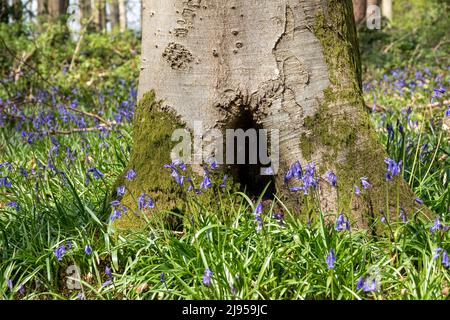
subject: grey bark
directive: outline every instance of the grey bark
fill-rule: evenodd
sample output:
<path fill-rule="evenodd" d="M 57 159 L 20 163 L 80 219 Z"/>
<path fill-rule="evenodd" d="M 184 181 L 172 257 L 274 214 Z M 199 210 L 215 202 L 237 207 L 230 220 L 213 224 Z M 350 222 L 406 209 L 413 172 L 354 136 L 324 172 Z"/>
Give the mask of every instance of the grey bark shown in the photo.
<path fill-rule="evenodd" d="M 110 19 L 111 29 L 112 31 L 116 30 L 120 30 L 120 16 L 119 1 L 117 0 L 110 0 L 109 4 L 110 12 L 109 10 L 110 15 Z"/>

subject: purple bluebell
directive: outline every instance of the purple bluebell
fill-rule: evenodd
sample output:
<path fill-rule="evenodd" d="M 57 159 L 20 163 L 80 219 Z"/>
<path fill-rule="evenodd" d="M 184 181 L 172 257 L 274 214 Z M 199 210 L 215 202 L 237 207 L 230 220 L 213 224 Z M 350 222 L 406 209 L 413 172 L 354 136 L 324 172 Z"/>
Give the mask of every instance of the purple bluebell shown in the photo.
<path fill-rule="evenodd" d="M 177 184 L 181 186 L 181 184 L 182 186 L 185 178 L 185 176 L 179 174 L 177 170 L 173 170 L 171 175 L 174 179 Z"/>
<path fill-rule="evenodd" d="M 387 181 L 391 181 L 394 177 L 399 175 L 401 172 L 402 165 L 402 161 L 401 159 L 398 163 L 394 161 L 395 160 L 389 158 L 385 158 L 385 162 L 387 165 L 388 166 L 386 175 L 386 179 Z"/>
<path fill-rule="evenodd" d="M 165 282 L 165 273 L 163 272 L 161 272 L 160 277 L 160 282 L 163 283 Z"/>
<path fill-rule="evenodd" d="M 11 279 L 8 279 L 7 281 L 7 285 L 10 290 L 12 290 L 13 286 L 13 283 Z"/>
<path fill-rule="evenodd" d="M 228 176 L 226 175 L 224 175 L 221 185 L 218 187 L 222 188 L 225 188 L 227 183 Z"/>
<path fill-rule="evenodd" d="M 390 123 L 388 123 L 386 127 L 388 134 L 388 138 L 389 140 L 393 140 L 395 135 L 393 127 L 394 126 Z"/>
<path fill-rule="evenodd" d="M 91 255 L 92 251 L 92 247 L 90 245 L 86 245 L 85 248 L 85 252 L 87 255 Z"/>
<path fill-rule="evenodd" d="M 132 181 L 136 176 L 136 172 L 132 169 L 131 169 L 127 171 L 126 176 L 125 176 L 128 181 Z"/>
<path fill-rule="evenodd" d="M 2 186 L 7 188 L 11 188 L 12 187 L 12 183 L 8 176 L 4 177 L 1 177 L 0 180 L 0 187 L 2 187 Z"/>
<path fill-rule="evenodd" d="M 348 217 L 347 219 L 343 213 L 340 213 L 340 214 L 336 220 L 335 230 L 337 231 L 341 231 L 344 230 L 349 231 L 350 229 L 350 223 Z"/>
<path fill-rule="evenodd" d="M 256 216 L 258 216 L 262 214 L 262 201 L 259 201 L 253 213 Z"/>
<path fill-rule="evenodd" d="M 72 248 L 72 241 L 70 240 L 67 241 L 68 249 L 69 250 L 73 249 Z"/>
<path fill-rule="evenodd" d="M 446 110 L 444 114 L 444 117 L 450 117 L 450 105 Z"/>
<path fill-rule="evenodd" d="M 56 257 L 57 257 L 58 261 L 62 261 L 62 259 L 64 255 L 66 252 L 66 247 L 63 245 L 62 245 L 59 247 L 53 252 Z"/>
<path fill-rule="evenodd" d="M 403 220 L 401 221 L 405 223 L 407 221 L 406 214 L 404 208 L 400 208 L 400 213 L 399 211 L 400 217 L 400 219 Z"/>
<path fill-rule="evenodd" d="M 205 173 L 204 178 L 201 184 L 200 183 L 200 188 L 204 189 L 208 189 L 208 188 L 212 187 L 212 183 L 208 175 L 206 174 Z"/>
<path fill-rule="evenodd" d="M 20 210 L 21 209 L 19 204 L 15 201 L 10 201 L 12 202 L 8 202 L 6 205 L 6 206 L 11 208 L 15 208 L 18 213 Z"/>
<path fill-rule="evenodd" d="M 94 167 L 92 167 L 88 169 L 88 172 L 93 174 L 94 178 L 98 180 L 101 179 L 104 175 L 103 173 L 96 168 Z"/>
<path fill-rule="evenodd" d="M 439 216 L 434 222 L 433 226 L 430 228 L 430 232 L 433 233 L 437 231 L 442 229 L 443 228 L 443 224 L 441 222 Z"/>
<path fill-rule="evenodd" d="M 442 265 L 444 265 L 444 267 L 449 267 L 450 265 L 449 261 L 449 257 L 447 251 L 443 251 L 442 256 Z"/>
<path fill-rule="evenodd" d="M 118 187 L 117 188 L 116 192 L 118 197 L 122 197 L 125 193 L 125 186 L 122 185 Z"/>
<path fill-rule="evenodd" d="M 329 183 L 334 187 L 338 186 L 337 185 L 337 178 L 334 172 L 330 171 L 329 170 L 326 174 L 326 177 Z"/>
<path fill-rule="evenodd" d="M 419 199 L 421 198 L 416 197 L 415 202 L 418 204 L 423 205 L 424 204 L 423 200 Z"/>
<path fill-rule="evenodd" d="M 437 248 L 432 251 L 433 253 L 433 258 L 432 260 L 434 261 L 438 259 L 442 251 L 444 251 L 444 249 L 440 247 Z"/>
<path fill-rule="evenodd" d="M 292 164 L 285 176 L 284 180 L 286 184 L 290 179 L 296 178 L 299 180 L 302 178 L 303 172 L 301 165 L 299 161 L 297 161 L 293 164 Z"/>
<path fill-rule="evenodd" d="M 334 268 L 334 264 L 336 260 L 334 250 L 332 249 L 331 248 L 326 258 L 326 263 L 328 267 L 328 269 L 332 269 Z"/>
<path fill-rule="evenodd" d="M 359 290 L 363 288 L 364 287 L 365 279 L 365 278 L 361 276 L 358 280 L 356 284 L 356 289 Z"/>
<path fill-rule="evenodd" d="M 373 186 L 368 182 L 368 178 L 366 177 L 361 177 L 360 180 L 362 185 L 365 190 L 367 190 L 371 188 Z"/>
<path fill-rule="evenodd" d="M 211 277 L 213 276 L 213 272 L 210 269 L 206 268 L 204 272 L 203 279 L 203 284 L 206 286 L 210 286 L 211 284 Z"/>
<path fill-rule="evenodd" d="M 364 286 L 363 288 L 364 292 L 376 292 L 377 290 L 377 283 L 375 279 L 366 278 L 368 279 L 365 280 Z"/>
<path fill-rule="evenodd" d="M 22 283 L 19 287 L 18 293 L 21 295 L 24 295 L 25 293 L 25 287 Z"/>
<path fill-rule="evenodd" d="M 112 207 L 117 207 L 121 204 L 120 201 L 116 200 L 114 200 L 110 203 Z"/>
<path fill-rule="evenodd" d="M 111 279 L 112 277 L 112 273 L 111 269 L 107 266 L 105 268 L 105 273 L 108 277 L 109 278 Z"/>
<path fill-rule="evenodd" d="M 356 185 L 354 186 L 355 194 L 359 196 L 361 193 L 361 189 L 357 186 Z"/>

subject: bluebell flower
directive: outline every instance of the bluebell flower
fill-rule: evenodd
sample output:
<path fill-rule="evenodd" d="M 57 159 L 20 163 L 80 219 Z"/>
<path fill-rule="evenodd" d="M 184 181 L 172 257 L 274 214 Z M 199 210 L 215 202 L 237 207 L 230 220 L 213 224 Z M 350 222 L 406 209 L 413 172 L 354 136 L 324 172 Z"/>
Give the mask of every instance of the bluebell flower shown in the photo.
<path fill-rule="evenodd" d="M 112 207 L 117 207 L 121 204 L 120 201 L 116 200 L 114 200 L 110 203 Z"/>
<path fill-rule="evenodd" d="M 165 282 L 165 273 L 163 272 L 161 272 L 160 277 L 160 281 L 161 283 Z"/>
<path fill-rule="evenodd" d="M 261 215 L 260 217 L 259 215 L 255 217 L 255 221 L 257 224 L 256 228 L 255 228 L 257 233 L 259 233 L 262 229 L 263 225 L 263 221 L 261 217 Z"/>
<path fill-rule="evenodd" d="M 336 260 L 334 250 L 332 249 L 331 248 L 326 258 L 326 263 L 328 267 L 328 269 L 332 269 L 334 268 L 334 264 Z"/>
<path fill-rule="evenodd" d="M 430 228 L 430 232 L 433 233 L 437 231 L 442 229 L 443 228 L 443 224 L 441 222 L 439 216 L 434 222 L 433 226 Z"/>
<path fill-rule="evenodd" d="M 336 221 L 335 231 L 340 231 L 344 230 L 348 231 L 350 230 L 350 226 L 349 219 L 345 217 L 346 216 L 342 213 L 341 212 Z"/>
<path fill-rule="evenodd" d="M 228 176 L 226 175 L 224 175 L 221 185 L 218 187 L 222 188 L 225 188 L 227 183 Z"/>
<path fill-rule="evenodd" d="M 204 272 L 203 279 L 203 284 L 206 286 L 210 286 L 211 284 L 211 277 L 213 276 L 213 272 L 210 269 L 206 268 Z"/>
<path fill-rule="evenodd" d="M 154 208 L 154 204 L 151 198 L 144 192 L 139 196 L 138 201 L 138 206 L 139 210 L 141 210 L 149 208 Z M 148 200 L 147 198 L 148 196 Z"/>
<path fill-rule="evenodd" d="M 363 288 L 364 287 L 365 279 L 365 278 L 361 276 L 358 280 L 356 284 L 356 289 L 359 290 Z"/>
<path fill-rule="evenodd" d="M 386 180 L 388 181 L 390 181 L 394 178 L 392 177 L 398 176 L 401 172 L 402 165 L 402 161 L 401 159 L 398 163 L 394 161 L 395 160 L 389 158 L 385 158 L 385 162 L 387 165 L 388 166 L 386 176 Z"/>
<path fill-rule="evenodd" d="M 355 184 L 354 188 L 355 190 L 355 194 L 359 196 L 361 193 L 361 189 L 357 186 Z"/>
<path fill-rule="evenodd" d="M 401 220 L 405 223 L 407 219 L 406 216 L 405 210 L 402 208 L 400 208 L 400 216 Z"/>
<path fill-rule="evenodd" d="M 206 173 L 204 176 L 204 179 L 200 185 L 200 188 L 204 189 L 208 189 L 208 188 L 212 187 L 212 183 L 208 175 Z"/>
<path fill-rule="evenodd" d="M 214 159 L 210 159 L 209 162 L 211 169 L 214 170 L 218 168 L 218 164 L 216 160 Z"/>
<path fill-rule="evenodd" d="M 112 279 L 110 279 L 102 283 L 102 286 L 105 287 L 110 285 L 111 283 L 112 285 Z"/>
<path fill-rule="evenodd" d="M 72 241 L 70 240 L 67 241 L 68 249 L 71 250 L 72 248 Z"/>
<path fill-rule="evenodd" d="M 181 186 L 181 184 L 182 186 L 185 178 L 185 176 L 179 174 L 177 170 L 173 170 L 171 175 L 174 179 L 177 184 Z"/>
<path fill-rule="evenodd" d="M 92 251 L 92 247 L 90 245 L 86 245 L 85 248 L 85 252 L 87 255 L 91 255 Z"/>
<path fill-rule="evenodd" d="M 15 208 L 18 213 L 20 210 L 20 205 L 15 201 L 10 201 L 12 202 L 8 202 L 6 205 L 6 206 L 11 208 Z"/>
<path fill-rule="evenodd" d="M 8 176 L 4 177 L 1 177 L 0 180 L 0 187 L 2 187 L 2 186 L 7 188 L 11 188 L 12 187 L 12 183 Z"/>
<path fill-rule="evenodd" d="M 107 266 L 105 268 L 105 274 L 109 277 L 107 278 L 112 278 L 112 273 L 111 269 Z"/>
<path fill-rule="evenodd" d="M 335 174 L 331 171 L 329 171 L 326 173 L 326 177 L 329 183 L 334 187 L 338 186 L 337 185 L 337 178 Z"/>
<path fill-rule="evenodd" d="M 24 295 L 25 293 L 25 287 L 22 283 L 19 287 L 19 290 L 18 291 L 20 295 Z"/>
<path fill-rule="evenodd" d="M 127 171 L 126 176 L 125 176 L 128 181 L 132 181 L 136 176 L 136 172 L 132 169 L 131 169 Z"/>
<path fill-rule="evenodd" d="M 63 245 L 62 245 L 59 247 L 53 252 L 56 257 L 57 257 L 58 261 L 62 261 L 63 256 L 66 252 L 66 247 Z"/>
<path fill-rule="evenodd" d="M 441 252 L 445 250 L 444 249 L 439 247 L 437 248 L 432 251 L 434 255 L 433 254 L 433 258 L 432 260 L 434 261 L 438 259 L 440 255 Z"/>
<path fill-rule="evenodd" d="M 393 127 L 394 126 L 390 123 L 388 123 L 386 127 L 388 134 L 388 138 L 389 140 L 393 140 L 395 135 Z"/>
<path fill-rule="evenodd" d="M 303 172 L 301 165 L 299 161 L 297 161 L 293 164 L 292 164 L 285 176 L 284 180 L 286 184 L 290 179 L 294 178 L 296 178 L 299 180 L 302 178 Z"/>
<path fill-rule="evenodd" d="M 450 117 L 450 105 L 445 112 L 444 115 L 444 117 Z"/>
<path fill-rule="evenodd" d="M 125 186 L 122 185 L 118 187 L 117 188 L 116 192 L 118 197 L 122 197 L 125 193 Z"/>
<path fill-rule="evenodd" d="M 253 213 L 256 216 L 258 216 L 262 214 L 262 201 L 259 201 Z"/>
<path fill-rule="evenodd" d="M 444 265 L 444 267 L 448 267 L 450 266 L 449 259 L 447 251 L 443 251 L 442 256 L 442 265 Z"/>
<path fill-rule="evenodd" d="M 360 178 L 361 182 L 362 185 L 365 190 L 369 189 L 373 186 L 368 182 L 368 178 L 366 177 L 362 177 Z"/>
<path fill-rule="evenodd" d="M 364 292 L 376 292 L 377 290 L 377 283 L 375 279 L 366 278 L 364 285 Z"/>
<path fill-rule="evenodd" d="M 423 205 L 424 204 L 423 200 L 419 199 L 421 198 L 416 197 L 415 202 L 418 204 Z"/>

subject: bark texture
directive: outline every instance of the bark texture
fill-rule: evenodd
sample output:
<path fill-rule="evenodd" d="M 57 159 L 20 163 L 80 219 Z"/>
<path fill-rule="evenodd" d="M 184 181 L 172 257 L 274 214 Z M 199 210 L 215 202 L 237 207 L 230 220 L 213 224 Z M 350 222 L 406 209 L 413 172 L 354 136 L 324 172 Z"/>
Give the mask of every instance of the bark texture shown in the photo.
<path fill-rule="evenodd" d="M 101 32 L 105 30 L 106 28 L 106 0 L 92 0 L 91 5 L 94 12 L 94 22 L 95 28 L 97 32 Z"/>
<path fill-rule="evenodd" d="M 48 10 L 49 15 L 52 20 L 56 20 L 65 18 L 69 4 L 69 0 L 49 0 L 47 4 Z"/>
<path fill-rule="evenodd" d="M 9 17 L 8 7 L 8 3 L 7 0 L 0 0 L 0 23 L 8 23 Z"/>
<path fill-rule="evenodd" d="M 279 130 L 280 169 L 274 180 L 278 194 L 290 205 L 299 211 L 303 210 L 300 194 L 290 192 L 284 182 L 284 176 L 293 162 L 315 162 L 321 177 L 328 170 L 334 171 L 338 178 L 338 190 L 320 178 L 318 190 L 322 208 L 327 212 L 347 212 L 358 226 L 367 227 L 383 208 L 389 217 L 398 215 L 397 200 L 392 196 L 386 205 L 386 193 L 398 191 L 398 201 L 410 216 L 413 212 L 414 196 L 404 181 L 399 179 L 389 185 L 385 181 L 385 155 L 370 124 L 362 96 L 361 71 L 353 9 L 351 0 L 249 0 L 220 1 L 210 0 L 168 1 L 144 0 L 143 5 L 143 49 L 139 93 L 142 100 L 135 119 L 134 148 L 129 167 L 137 170 L 140 182 L 126 185 L 131 192 L 122 200 L 132 205 L 131 194 L 138 195 L 143 191 L 177 199 L 177 195 L 170 190 L 163 191 L 171 174 L 163 174 L 161 166 L 169 161 L 170 135 L 166 129 L 182 125 L 192 130 L 194 121 L 202 121 L 205 129 L 237 128 L 242 119 L 250 114 L 254 126 Z M 367 177 L 374 186 L 360 197 L 354 196 L 353 187 L 361 182 L 360 177 Z M 146 93 L 153 90 L 162 101 L 159 105 L 150 103 Z M 165 118 L 161 115 L 168 111 L 177 117 Z M 157 134 L 158 127 L 162 127 L 164 133 Z"/>

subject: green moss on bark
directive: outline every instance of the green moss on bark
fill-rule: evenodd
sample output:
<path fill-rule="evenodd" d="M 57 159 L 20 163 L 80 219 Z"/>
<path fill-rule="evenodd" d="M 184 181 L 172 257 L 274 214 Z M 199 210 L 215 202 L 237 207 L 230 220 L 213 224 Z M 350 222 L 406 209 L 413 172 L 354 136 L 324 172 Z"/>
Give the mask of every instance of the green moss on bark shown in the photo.
<path fill-rule="evenodd" d="M 133 148 L 130 160 L 122 175 L 118 179 L 115 185 L 114 192 L 118 186 L 125 185 L 126 192 L 122 199 L 113 194 L 113 198 L 121 201 L 129 210 L 127 214 L 116 220 L 115 226 L 120 229 L 136 229 L 144 224 L 141 214 L 146 214 L 150 217 L 160 219 L 168 219 L 167 211 L 182 212 L 185 206 L 181 189 L 174 183 L 169 171 L 163 168 L 164 164 L 171 163 L 170 152 L 177 143 L 170 140 L 174 130 L 184 126 L 172 111 L 161 109 L 161 101 L 157 101 L 154 92 L 150 90 L 139 102 L 135 113 L 133 127 Z M 137 199 L 144 191 L 154 200 L 155 208 L 137 214 Z M 133 168 L 137 175 L 131 182 L 125 178 L 126 173 Z"/>

